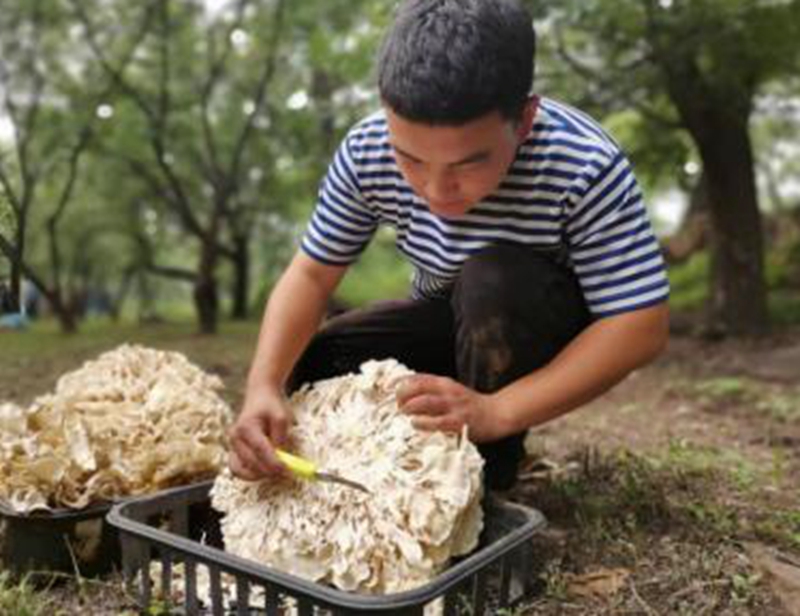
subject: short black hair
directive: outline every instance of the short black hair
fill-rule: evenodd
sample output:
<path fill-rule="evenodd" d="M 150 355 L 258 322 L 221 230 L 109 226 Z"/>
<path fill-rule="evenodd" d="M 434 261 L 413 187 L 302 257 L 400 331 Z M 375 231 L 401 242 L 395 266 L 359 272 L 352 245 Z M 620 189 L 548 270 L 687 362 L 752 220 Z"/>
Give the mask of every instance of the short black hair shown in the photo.
<path fill-rule="evenodd" d="M 515 0 L 406 0 L 399 8 L 392 26 L 385 37 L 378 61 L 378 85 L 381 98 L 394 112 L 408 120 L 431 124 L 460 125 L 497 110 L 507 119 L 518 120 L 530 95 L 533 82 L 536 41 L 531 14 Z"/>

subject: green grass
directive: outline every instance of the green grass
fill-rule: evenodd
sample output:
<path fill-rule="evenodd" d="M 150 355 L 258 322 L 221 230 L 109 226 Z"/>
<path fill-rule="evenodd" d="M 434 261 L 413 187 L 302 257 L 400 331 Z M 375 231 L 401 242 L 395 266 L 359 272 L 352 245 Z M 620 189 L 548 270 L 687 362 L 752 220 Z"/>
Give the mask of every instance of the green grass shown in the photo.
<path fill-rule="evenodd" d="M 690 443 L 674 441 L 663 451 L 645 455 L 623 450 L 605 454 L 590 451 L 582 452 L 577 471 L 554 477 L 539 487 L 531 499 L 556 525 L 576 528 L 587 543 L 598 547 L 644 533 L 699 536 L 714 541 L 769 535 L 779 544 L 794 546 L 800 530 L 800 514 L 757 504 L 763 502 L 760 491 L 773 483 L 769 471 L 763 471 L 741 454 L 733 450 L 697 446 Z"/>
<path fill-rule="evenodd" d="M 142 325 L 124 321 L 117 323 L 104 320 L 90 320 L 83 323 L 78 333 L 70 335 L 61 333 L 55 321 L 47 319 L 33 322 L 29 329 L 18 331 L 3 331 L 0 335 L 1 347 L 0 358 L 28 356 L 43 357 L 103 348 L 127 342 L 150 345 L 165 348 L 172 344 L 186 345 L 188 341 L 201 339 L 210 346 L 224 345 L 250 339 L 254 348 L 258 325 L 255 321 L 241 322 L 222 322 L 217 336 L 204 336 L 197 333 L 196 325 L 189 321 Z"/>
<path fill-rule="evenodd" d="M 800 420 L 800 386 L 783 386 L 771 384 L 740 376 L 723 375 L 699 380 L 690 380 L 676 383 L 671 389 L 674 394 L 694 400 L 704 409 L 724 413 L 736 409 L 754 417 L 760 416 L 769 418 L 780 423 L 788 423 Z"/>
<path fill-rule="evenodd" d="M 26 577 L 15 581 L 8 572 L 4 571 L 0 573 L 0 613 L 4 616 L 41 616 L 52 612 L 50 600 L 42 593 L 38 592 Z"/>
<path fill-rule="evenodd" d="M 709 276 L 710 260 L 706 250 L 697 253 L 684 263 L 670 267 L 668 271 L 671 289 L 670 306 L 674 311 L 700 311 L 705 307 L 709 296 Z M 768 291 L 767 303 L 771 322 L 779 326 L 786 326 L 800 323 L 800 293 L 787 270 L 788 265 L 768 255 L 765 275 Z"/>

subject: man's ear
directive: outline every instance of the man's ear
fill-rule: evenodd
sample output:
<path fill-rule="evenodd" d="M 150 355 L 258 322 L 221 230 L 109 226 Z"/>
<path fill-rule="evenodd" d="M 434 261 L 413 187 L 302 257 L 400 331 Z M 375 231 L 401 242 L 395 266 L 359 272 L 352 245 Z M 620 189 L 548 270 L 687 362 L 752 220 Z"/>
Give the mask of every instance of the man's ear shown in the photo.
<path fill-rule="evenodd" d="M 532 128 L 539 105 L 539 97 L 534 95 L 529 98 L 524 107 L 522 112 L 522 116 L 517 126 L 516 137 L 521 144 L 528 136 Z"/>

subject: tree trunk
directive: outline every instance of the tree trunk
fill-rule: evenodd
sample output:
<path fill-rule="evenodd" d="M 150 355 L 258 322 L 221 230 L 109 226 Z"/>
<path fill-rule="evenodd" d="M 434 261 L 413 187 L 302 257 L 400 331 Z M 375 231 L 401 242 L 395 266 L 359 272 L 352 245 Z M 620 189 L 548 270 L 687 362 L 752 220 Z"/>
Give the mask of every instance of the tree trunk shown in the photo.
<path fill-rule="evenodd" d="M 61 331 L 66 334 L 74 334 L 77 330 L 77 320 L 74 313 L 68 308 L 62 307 L 58 309 L 54 308 Z"/>
<path fill-rule="evenodd" d="M 213 334 L 217 332 L 218 316 L 218 289 L 215 274 L 217 258 L 217 247 L 210 241 L 204 241 L 201 248 L 201 257 L 193 292 L 195 307 L 197 312 L 200 332 L 204 334 Z"/>
<path fill-rule="evenodd" d="M 703 137 L 697 139 L 707 179 L 711 221 L 710 238 L 712 267 L 711 274 L 711 313 L 714 324 L 721 327 L 724 333 L 736 335 L 760 335 L 766 332 L 768 325 L 761 214 L 758 205 L 754 174 L 753 153 L 746 119 L 737 118 L 731 114 L 719 114 L 713 131 L 703 131 Z"/>
<path fill-rule="evenodd" d="M 19 312 L 22 310 L 22 302 L 21 285 L 22 275 L 21 268 L 18 261 L 12 258 L 11 263 L 9 294 L 10 306 L 11 310 Z"/>
<path fill-rule="evenodd" d="M 247 319 L 249 310 L 249 287 L 250 265 L 249 243 L 247 237 L 238 236 L 233 239 L 234 255 L 232 262 L 234 271 L 233 274 L 233 291 L 232 295 L 233 301 L 231 313 L 232 320 L 243 320 Z"/>
<path fill-rule="evenodd" d="M 77 316 L 69 302 L 65 301 L 60 291 L 56 290 L 54 291 L 47 289 L 40 289 L 42 293 L 47 300 L 59 324 L 62 333 L 69 334 L 74 334 L 77 330 L 78 321 Z"/>
<path fill-rule="evenodd" d="M 665 240 L 663 244 L 664 255 L 669 265 L 675 265 L 683 263 L 706 246 L 709 232 L 709 213 L 710 209 L 706 176 L 703 172 L 691 190 L 688 208 L 676 232 Z"/>
<path fill-rule="evenodd" d="M 11 259 L 10 280 L 10 297 L 13 310 L 20 312 L 23 310 L 23 305 L 24 299 L 22 295 L 22 265 L 25 248 L 27 217 L 24 209 L 18 216 L 16 234 L 14 246 L 15 256 Z"/>

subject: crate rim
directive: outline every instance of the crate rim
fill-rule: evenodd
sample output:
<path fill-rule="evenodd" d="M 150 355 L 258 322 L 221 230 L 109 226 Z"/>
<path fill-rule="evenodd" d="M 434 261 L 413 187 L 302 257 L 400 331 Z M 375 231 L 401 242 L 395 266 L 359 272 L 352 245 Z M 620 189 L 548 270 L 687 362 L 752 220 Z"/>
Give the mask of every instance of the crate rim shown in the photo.
<path fill-rule="evenodd" d="M 97 517 L 107 514 L 115 504 L 122 504 L 122 500 L 118 501 L 110 501 L 95 503 L 82 508 L 73 509 L 66 507 L 55 508 L 48 510 L 38 509 L 27 512 L 19 512 L 10 507 L 5 502 L 0 501 L 0 516 L 21 521 L 52 521 L 65 520 L 77 522 Z"/>
<path fill-rule="evenodd" d="M 112 506 L 105 519 L 125 534 L 146 539 L 186 556 L 194 562 L 239 576 L 245 576 L 251 584 L 275 584 L 289 591 L 338 608 L 351 609 L 380 608 L 384 610 L 400 609 L 427 603 L 434 600 L 476 573 L 545 527 L 547 523 L 543 514 L 536 509 L 494 497 L 489 497 L 499 506 L 516 511 L 528 517 L 528 521 L 485 548 L 474 551 L 424 585 L 410 590 L 382 595 L 364 595 L 331 587 L 295 576 L 211 546 L 164 531 L 126 517 L 125 512 L 129 509 L 178 494 L 183 495 L 196 492 L 209 492 L 214 480 L 170 489 L 146 496 L 134 497 Z M 487 551 L 492 554 L 487 563 Z"/>

